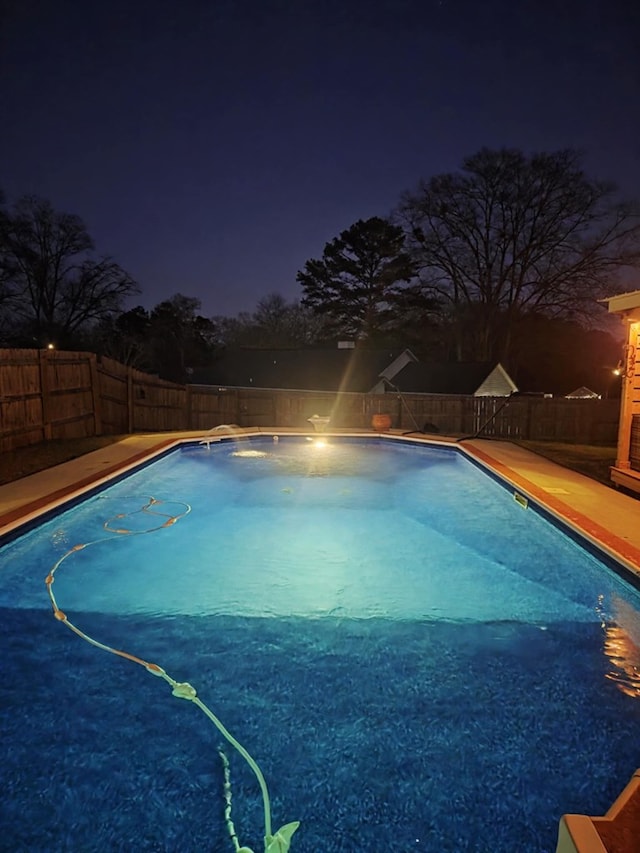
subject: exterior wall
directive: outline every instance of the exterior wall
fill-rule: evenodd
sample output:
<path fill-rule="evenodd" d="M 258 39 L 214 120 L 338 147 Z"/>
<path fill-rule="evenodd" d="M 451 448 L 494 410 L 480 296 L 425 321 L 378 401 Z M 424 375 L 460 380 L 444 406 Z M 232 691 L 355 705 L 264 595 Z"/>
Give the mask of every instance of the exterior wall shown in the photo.
<path fill-rule="evenodd" d="M 627 342 L 624 349 L 623 367 L 623 378 L 621 400 L 621 411 L 618 440 L 618 453 L 615 467 L 622 470 L 631 468 L 631 434 L 634 418 L 640 417 L 640 362 L 639 339 L 640 321 L 628 323 L 628 331 Z"/>
<path fill-rule="evenodd" d="M 636 322 L 630 325 L 626 355 L 626 380 L 625 397 L 630 418 L 629 428 L 629 466 L 632 470 L 640 472 L 640 322 Z"/>
<path fill-rule="evenodd" d="M 640 493 L 640 441 L 639 437 L 640 407 L 640 290 L 607 299 L 609 312 L 619 314 L 626 328 L 626 340 L 622 362 L 622 373 L 623 377 L 617 446 L 617 454 L 615 466 L 611 470 L 611 478 L 615 484 Z"/>
<path fill-rule="evenodd" d="M 628 323 L 628 336 L 624 351 L 623 366 L 623 377 L 616 461 L 615 466 L 611 471 L 611 477 L 614 483 L 640 493 L 640 321 Z"/>

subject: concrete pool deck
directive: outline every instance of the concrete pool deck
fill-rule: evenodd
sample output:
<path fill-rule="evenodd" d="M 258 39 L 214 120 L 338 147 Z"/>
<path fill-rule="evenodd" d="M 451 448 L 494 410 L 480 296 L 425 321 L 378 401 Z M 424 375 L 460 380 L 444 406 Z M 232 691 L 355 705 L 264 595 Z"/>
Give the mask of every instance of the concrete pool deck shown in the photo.
<path fill-rule="evenodd" d="M 535 500 L 622 564 L 640 580 L 640 500 L 564 467 L 509 442 L 483 439 L 469 439 L 459 443 L 469 454 L 508 481 L 521 498 Z M 302 434 L 303 430 L 271 429 L 261 428 L 212 433 L 190 432 L 134 435 L 72 460 L 0 487 L 0 535 L 9 533 L 77 495 L 161 452 L 180 440 L 216 439 L 225 435 Z M 561 821 L 557 853 L 606 853 L 611 850 L 633 852 L 640 819 L 639 778 L 638 773 L 605 818 L 592 819 L 581 815 L 566 815 Z M 454 439 L 391 431 L 392 435 L 410 440 L 452 444 Z M 345 435 L 374 436 L 362 431 L 326 431 L 325 437 Z M 620 846 L 609 847 L 610 838 L 616 833 L 621 837 Z M 620 780 L 621 790 L 627 780 Z"/>

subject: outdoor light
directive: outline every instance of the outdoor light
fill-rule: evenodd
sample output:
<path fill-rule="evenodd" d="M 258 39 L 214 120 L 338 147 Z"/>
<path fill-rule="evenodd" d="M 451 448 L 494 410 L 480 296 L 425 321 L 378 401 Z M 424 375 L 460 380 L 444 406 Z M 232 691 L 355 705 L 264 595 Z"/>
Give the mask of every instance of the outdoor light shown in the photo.
<path fill-rule="evenodd" d="M 48 343 L 47 348 L 49 350 L 54 350 L 55 348 L 55 344 L 53 343 Z"/>

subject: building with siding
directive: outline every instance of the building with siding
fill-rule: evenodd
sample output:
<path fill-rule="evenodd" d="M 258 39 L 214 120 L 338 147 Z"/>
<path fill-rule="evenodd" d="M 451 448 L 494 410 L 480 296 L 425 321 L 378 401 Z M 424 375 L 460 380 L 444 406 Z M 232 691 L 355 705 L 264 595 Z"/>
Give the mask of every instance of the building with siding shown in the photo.
<path fill-rule="evenodd" d="M 640 493 L 640 289 L 607 299 L 609 312 L 620 316 L 625 328 L 625 342 L 620 367 L 622 379 L 620 418 L 619 422 L 616 463 L 611 470 L 611 478 L 614 483 L 636 492 Z"/>

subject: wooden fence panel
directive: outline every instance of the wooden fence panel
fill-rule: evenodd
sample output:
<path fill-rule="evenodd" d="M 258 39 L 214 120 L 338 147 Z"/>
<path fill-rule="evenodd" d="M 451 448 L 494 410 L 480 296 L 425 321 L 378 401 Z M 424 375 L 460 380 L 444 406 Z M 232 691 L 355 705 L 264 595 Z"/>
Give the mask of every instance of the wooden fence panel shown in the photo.
<path fill-rule="evenodd" d="M 363 428 L 367 417 L 367 408 L 366 395 L 346 392 L 341 393 L 314 391 L 277 391 L 275 395 L 275 416 L 277 426 L 305 429 L 309 428 L 309 419 L 315 415 L 330 418 L 330 428 Z M 374 406 L 373 401 L 369 401 L 369 405 Z"/>
<path fill-rule="evenodd" d="M 187 404 L 189 419 L 189 429 L 207 431 L 217 426 L 237 424 L 239 419 L 237 392 L 231 389 L 222 389 L 206 386 L 187 386 L 188 397 Z"/>
<path fill-rule="evenodd" d="M 40 380 L 39 350 L 29 349 L 6 349 L 0 351 L 2 355 L 0 374 L 0 452 L 6 451 L 40 442 L 44 439 L 44 427 Z"/>
<path fill-rule="evenodd" d="M 257 427 L 274 425 L 276 406 L 275 397 L 273 391 L 258 389 L 238 389 L 238 425 L 243 427 L 253 426 Z"/>
<path fill-rule="evenodd" d="M 437 434 L 437 433 L 458 435 L 466 432 L 471 428 L 465 429 L 469 416 L 465 404 L 465 398 L 457 395 L 415 395 L 403 394 L 398 396 L 394 407 L 399 413 L 397 428 L 405 430 L 414 430 Z"/>
<path fill-rule="evenodd" d="M 140 431 L 208 430 L 223 423 L 242 426 L 308 428 L 308 419 L 315 414 L 330 418 L 331 427 L 369 429 L 373 414 L 385 412 L 391 414 L 393 427 L 407 432 L 416 430 L 458 436 L 479 434 L 487 437 L 615 444 L 619 414 L 619 400 L 574 400 L 520 396 L 509 398 L 478 398 L 453 395 L 385 394 L 377 395 L 200 386 L 181 386 L 90 353 L 70 353 L 40 350 L 0 350 L 0 450 L 9 450 L 51 438 L 71 438 L 102 434 L 123 434 Z"/>
<path fill-rule="evenodd" d="M 615 442 L 619 412 L 619 401 L 611 400 L 583 400 L 529 398 L 527 402 L 531 408 L 529 419 L 529 428 L 525 437 L 535 440 L 570 441 L 587 444 Z"/>
<path fill-rule="evenodd" d="M 133 432 L 176 431 L 186 429 L 188 420 L 186 406 L 187 393 L 185 387 L 133 370 L 132 377 Z"/>
<path fill-rule="evenodd" d="M 96 434 L 91 362 L 96 356 L 90 353 L 72 353 L 41 350 L 41 368 L 42 394 L 45 429 L 50 439 L 66 439 L 87 437 Z"/>
<path fill-rule="evenodd" d="M 329 417 L 334 418 L 335 412 L 336 394 L 327 392 L 314 392 L 302 393 L 296 390 L 286 394 L 278 394 L 275 398 L 275 425 L 285 428 L 309 428 L 308 419 L 315 414 L 321 417 Z"/>
<path fill-rule="evenodd" d="M 102 357 L 99 362 L 97 367 L 102 428 L 104 434 L 119 435 L 128 433 L 130 429 L 128 410 L 128 386 L 130 371 L 127 367 L 110 358 Z"/>

